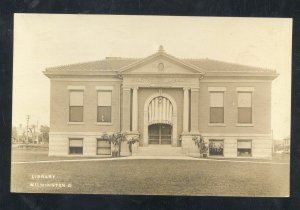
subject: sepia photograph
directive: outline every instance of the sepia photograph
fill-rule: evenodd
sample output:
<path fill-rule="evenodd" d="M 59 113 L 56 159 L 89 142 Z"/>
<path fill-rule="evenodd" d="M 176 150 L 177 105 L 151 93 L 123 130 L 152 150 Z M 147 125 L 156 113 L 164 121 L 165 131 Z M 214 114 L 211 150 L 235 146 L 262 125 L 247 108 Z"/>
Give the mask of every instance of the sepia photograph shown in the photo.
<path fill-rule="evenodd" d="M 292 45 L 292 18 L 197 17 L 113 15 L 29 14 L 15 13 L 14 18 L 13 77 L 13 94 L 11 148 L 11 192 L 20 193 L 110 194 L 135 195 L 214 196 L 274 197 L 290 197 L 291 73 Z"/>

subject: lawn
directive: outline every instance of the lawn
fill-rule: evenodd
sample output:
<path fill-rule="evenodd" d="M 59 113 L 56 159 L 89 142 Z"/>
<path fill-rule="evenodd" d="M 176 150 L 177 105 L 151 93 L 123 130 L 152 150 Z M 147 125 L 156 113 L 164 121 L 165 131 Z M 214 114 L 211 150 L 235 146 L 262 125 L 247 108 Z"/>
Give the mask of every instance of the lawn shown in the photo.
<path fill-rule="evenodd" d="M 97 159 L 101 158 L 99 156 L 91 157 L 83 157 L 81 156 L 75 157 L 61 156 L 63 157 L 52 156 L 48 156 L 48 151 L 46 150 L 33 150 L 17 149 L 13 149 L 12 152 L 12 162 L 16 162 L 41 161 L 62 160 L 84 159 Z M 290 163 L 290 155 L 288 154 L 275 154 L 274 152 L 272 159 L 255 159 L 247 158 L 237 159 L 240 161 L 247 161 L 266 162 L 287 163 Z M 238 160 L 235 158 L 226 158 L 226 160 Z M 224 160 L 224 158 L 220 158 L 218 159 Z"/>
<path fill-rule="evenodd" d="M 75 157 L 67 157 L 69 156 L 64 157 L 48 156 L 48 151 L 42 150 L 33 150 L 13 149 L 12 152 L 12 162 L 20 162 L 25 161 L 23 162 L 32 161 L 58 160 L 62 160 L 79 159 L 91 159 L 91 157 L 79 157 L 81 156 Z M 98 157 L 93 157 L 96 158 L 100 158 Z"/>
<path fill-rule="evenodd" d="M 284 164 L 227 162 L 213 161 L 185 160 L 123 160 L 115 160 L 79 162 L 30 163 L 22 164 L 12 164 L 12 191 L 17 192 L 83 193 L 94 194 L 148 194 L 171 195 L 192 195 L 245 196 L 287 196 L 289 192 L 289 164 Z M 55 175 L 55 179 L 33 179 L 31 175 L 37 175 L 48 174 Z M 57 185 L 41 187 L 41 183 L 64 184 L 71 184 L 71 187 L 57 187 Z M 38 186 L 29 186 L 34 183 Z"/>

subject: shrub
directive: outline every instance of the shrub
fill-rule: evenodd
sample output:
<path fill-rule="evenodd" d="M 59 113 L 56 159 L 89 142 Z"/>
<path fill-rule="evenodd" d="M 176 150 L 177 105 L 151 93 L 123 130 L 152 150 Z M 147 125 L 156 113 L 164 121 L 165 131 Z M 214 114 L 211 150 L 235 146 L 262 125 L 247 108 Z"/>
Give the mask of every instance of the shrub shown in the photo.
<path fill-rule="evenodd" d="M 196 144 L 199 150 L 200 155 L 203 156 L 204 153 L 206 155 L 208 150 L 208 146 L 207 148 L 206 144 L 204 140 L 204 137 L 201 135 L 197 136 L 195 136 L 191 139 L 195 142 L 195 146 Z"/>
<path fill-rule="evenodd" d="M 129 150 L 132 154 L 132 145 L 136 143 L 137 142 L 139 142 L 140 138 L 139 140 L 139 136 L 133 136 L 129 138 L 128 137 L 127 142 L 129 146 Z"/>

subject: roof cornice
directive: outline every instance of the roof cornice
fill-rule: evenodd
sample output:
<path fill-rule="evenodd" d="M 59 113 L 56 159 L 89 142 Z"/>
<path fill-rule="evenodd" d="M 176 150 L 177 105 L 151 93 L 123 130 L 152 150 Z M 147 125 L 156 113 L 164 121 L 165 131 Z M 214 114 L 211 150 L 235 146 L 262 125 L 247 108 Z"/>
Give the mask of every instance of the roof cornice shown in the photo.
<path fill-rule="evenodd" d="M 105 76 L 114 77 L 118 76 L 117 72 L 111 71 L 90 71 L 81 71 L 75 70 L 77 71 L 73 71 L 67 70 L 69 71 L 63 70 L 58 70 L 54 71 L 53 70 L 49 71 L 43 71 L 43 74 L 47 76 L 48 78 L 59 77 L 65 76 L 68 77 L 85 76 Z"/>

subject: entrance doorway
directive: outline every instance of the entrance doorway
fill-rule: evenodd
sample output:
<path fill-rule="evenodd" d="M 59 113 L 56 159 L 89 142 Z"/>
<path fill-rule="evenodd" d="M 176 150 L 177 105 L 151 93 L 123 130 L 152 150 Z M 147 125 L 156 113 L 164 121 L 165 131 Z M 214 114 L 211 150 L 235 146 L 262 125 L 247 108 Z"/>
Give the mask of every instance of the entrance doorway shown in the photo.
<path fill-rule="evenodd" d="M 175 146 L 177 146 L 178 141 L 177 140 L 178 131 L 177 133 L 177 106 L 176 102 L 174 98 L 168 94 L 162 92 L 164 89 L 160 89 L 159 91 L 151 95 L 145 100 L 144 107 L 144 115 L 143 138 L 143 146 L 147 146 L 149 144 L 165 144 Z M 149 142 L 149 137 L 151 138 Z M 151 133 L 150 135 L 149 130 Z"/>
<path fill-rule="evenodd" d="M 168 124 L 154 124 L 149 126 L 149 132 L 148 130 L 149 135 L 148 140 L 149 140 L 149 144 L 171 144 L 172 134 L 172 126 Z"/>

